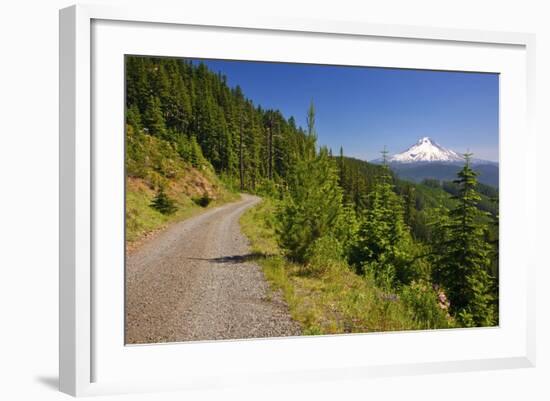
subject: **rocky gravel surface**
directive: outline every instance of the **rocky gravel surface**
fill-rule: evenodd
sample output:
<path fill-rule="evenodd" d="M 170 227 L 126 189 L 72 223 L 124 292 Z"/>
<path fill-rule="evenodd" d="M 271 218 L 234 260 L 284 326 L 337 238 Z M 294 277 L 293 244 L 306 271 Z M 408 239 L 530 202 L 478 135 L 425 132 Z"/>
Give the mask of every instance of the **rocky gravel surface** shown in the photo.
<path fill-rule="evenodd" d="M 247 240 L 240 230 L 239 219 L 243 212 L 260 201 L 256 196 L 243 195 L 241 200 L 211 210 L 201 215 L 175 224 L 127 255 L 126 268 L 126 343 L 130 344 L 269 337 L 293 336 L 301 334 L 299 325 L 291 319 L 287 306 L 278 293 L 271 292 L 260 268 L 253 260 Z"/>

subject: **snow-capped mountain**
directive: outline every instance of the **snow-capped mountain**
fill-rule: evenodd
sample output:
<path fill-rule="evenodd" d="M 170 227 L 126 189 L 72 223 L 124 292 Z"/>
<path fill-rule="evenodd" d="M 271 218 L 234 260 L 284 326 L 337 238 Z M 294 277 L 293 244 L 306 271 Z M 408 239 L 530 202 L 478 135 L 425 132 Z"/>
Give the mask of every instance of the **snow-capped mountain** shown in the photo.
<path fill-rule="evenodd" d="M 463 162 L 465 158 L 457 153 L 438 144 L 429 137 L 424 137 L 420 139 L 413 145 L 403 152 L 391 156 L 386 160 L 390 163 L 404 163 L 427 162 Z"/>
<path fill-rule="evenodd" d="M 428 137 L 423 137 L 413 145 L 403 152 L 387 157 L 386 161 L 392 170 L 402 179 L 418 182 L 428 178 L 444 181 L 450 181 L 456 178 L 456 174 L 462 167 L 465 161 L 463 155 L 439 145 L 435 141 Z M 478 174 L 479 182 L 496 187 L 499 185 L 499 164 L 496 162 L 473 158 L 470 163 Z M 373 163 L 383 163 L 383 158 L 370 161 Z"/>

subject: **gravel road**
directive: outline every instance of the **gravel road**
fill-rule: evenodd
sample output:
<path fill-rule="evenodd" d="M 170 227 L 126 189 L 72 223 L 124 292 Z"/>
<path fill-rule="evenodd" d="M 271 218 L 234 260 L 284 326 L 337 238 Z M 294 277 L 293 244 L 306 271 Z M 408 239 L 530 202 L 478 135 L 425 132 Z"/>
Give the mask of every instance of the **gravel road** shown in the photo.
<path fill-rule="evenodd" d="M 274 337 L 300 335 L 299 325 L 291 319 L 287 306 L 282 300 L 280 294 L 270 292 L 268 285 L 259 266 L 252 261 L 247 240 L 240 230 L 239 219 L 244 211 L 259 202 L 260 198 L 243 194 L 240 201 L 222 206 L 190 219 L 174 224 L 157 236 L 127 255 L 126 272 L 126 343 L 130 344 L 186 341 L 195 340 L 238 339 L 257 337 Z"/>

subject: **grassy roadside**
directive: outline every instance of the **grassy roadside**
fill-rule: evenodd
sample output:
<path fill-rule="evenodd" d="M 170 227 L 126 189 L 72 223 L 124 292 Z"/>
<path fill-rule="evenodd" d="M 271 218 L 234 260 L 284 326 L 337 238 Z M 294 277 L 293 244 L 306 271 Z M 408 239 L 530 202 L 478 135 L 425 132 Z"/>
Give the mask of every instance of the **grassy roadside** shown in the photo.
<path fill-rule="evenodd" d="M 164 229 L 170 224 L 190 218 L 200 214 L 210 209 L 239 199 L 240 195 L 236 193 L 226 190 L 220 183 L 215 190 L 216 197 L 205 207 L 199 206 L 195 200 L 199 196 L 193 194 L 193 192 L 180 188 L 181 183 L 174 183 L 168 187 L 167 194 L 174 200 L 177 210 L 174 214 L 167 215 L 161 213 L 152 207 L 151 205 L 156 193 L 145 180 L 137 179 L 127 179 L 126 194 L 126 245 L 127 249 L 132 249 L 136 247 L 146 238 Z"/>
<path fill-rule="evenodd" d="M 309 272 L 306 267 L 291 262 L 285 258 L 277 243 L 275 231 L 275 206 L 272 200 L 264 199 L 261 203 L 250 209 L 240 219 L 242 230 L 251 242 L 252 252 L 263 256 L 257 259 L 273 291 L 281 291 L 285 300 L 288 304 L 292 318 L 301 324 L 304 335 L 350 333 L 421 329 L 431 328 L 425 321 L 419 320 L 414 310 L 395 294 L 388 294 L 377 288 L 369 278 L 357 275 L 344 263 L 330 265 L 316 273 Z"/>

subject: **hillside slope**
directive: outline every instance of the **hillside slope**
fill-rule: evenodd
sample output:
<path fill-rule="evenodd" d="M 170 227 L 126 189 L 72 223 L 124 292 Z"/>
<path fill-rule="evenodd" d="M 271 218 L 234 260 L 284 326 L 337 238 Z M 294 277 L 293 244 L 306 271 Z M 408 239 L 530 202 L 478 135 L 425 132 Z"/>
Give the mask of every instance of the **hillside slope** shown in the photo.
<path fill-rule="evenodd" d="M 199 148 L 194 158 L 195 163 L 185 161 L 171 144 L 161 139 L 134 130 L 131 126 L 127 126 L 126 189 L 126 241 L 128 249 L 133 249 L 141 240 L 163 228 L 169 223 L 182 220 L 200 213 L 203 209 L 215 206 L 237 199 L 239 195 L 231 190 L 216 176 L 211 165 L 203 158 Z M 154 202 L 161 191 L 173 207 L 169 213 L 163 212 L 154 206 Z"/>
<path fill-rule="evenodd" d="M 428 178 L 444 181 L 451 181 L 455 179 L 463 164 L 431 162 L 432 163 L 390 163 L 390 168 L 402 179 L 418 182 Z M 499 166 L 495 164 L 474 164 L 473 168 L 478 174 L 478 181 L 484 184 L 490 185 L 498 188 L 499 184 Z"/>

